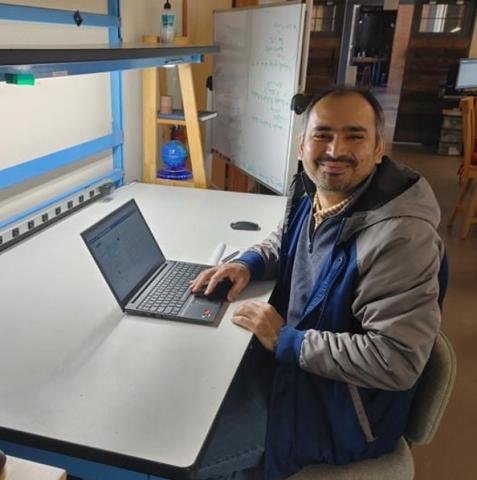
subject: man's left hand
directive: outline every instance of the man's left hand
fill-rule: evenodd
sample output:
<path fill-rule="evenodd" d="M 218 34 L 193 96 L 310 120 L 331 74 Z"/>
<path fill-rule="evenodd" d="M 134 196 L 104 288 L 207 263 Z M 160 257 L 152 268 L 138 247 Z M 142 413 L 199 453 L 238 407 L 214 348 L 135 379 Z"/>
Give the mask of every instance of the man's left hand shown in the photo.
<path fill-rule="evenodd" d="M 268 350 L 273 351 L 277 343 L 280 330 L 285 323 L 283 319 L 278 313 L 273 306 L 268 303 L 255 301 L 247 301 L 242 304 L 234 313 L 232 320 L 236 324 L 241 326 L 253 332 L 264 347 Z"/>

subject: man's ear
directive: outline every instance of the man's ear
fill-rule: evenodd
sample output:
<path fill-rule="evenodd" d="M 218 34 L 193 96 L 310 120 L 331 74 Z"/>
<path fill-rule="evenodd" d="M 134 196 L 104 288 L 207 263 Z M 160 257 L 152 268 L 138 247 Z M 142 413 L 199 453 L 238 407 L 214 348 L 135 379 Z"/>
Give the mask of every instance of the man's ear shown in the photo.
<path fill-rule="evenodd" d="M 386 144 L 384 137 L 381 137 L 378 141 L 376 146 L 375 149 L 375 163 L 379 165 L 382 161 L 385 152 Z"/>
<path fill-rule="evenodd" d="M 303 160 L 304 146 L 304 133 L 300 133 L 298 137 L 298 158 L 299 160 Z"/>

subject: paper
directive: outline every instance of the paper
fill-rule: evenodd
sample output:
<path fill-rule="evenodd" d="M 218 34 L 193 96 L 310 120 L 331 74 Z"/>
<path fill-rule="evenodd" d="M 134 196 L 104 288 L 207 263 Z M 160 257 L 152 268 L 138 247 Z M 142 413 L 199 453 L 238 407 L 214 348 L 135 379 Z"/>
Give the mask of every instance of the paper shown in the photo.
<path fill-rule="evenodd" d="M 210 258 L 209 259 L 208 264 L 213 265 L 217 265 L 223 256 L 224 250 L 225 252 L 226 247 L 225 243 L 219 243 L 214 250 Z"/>

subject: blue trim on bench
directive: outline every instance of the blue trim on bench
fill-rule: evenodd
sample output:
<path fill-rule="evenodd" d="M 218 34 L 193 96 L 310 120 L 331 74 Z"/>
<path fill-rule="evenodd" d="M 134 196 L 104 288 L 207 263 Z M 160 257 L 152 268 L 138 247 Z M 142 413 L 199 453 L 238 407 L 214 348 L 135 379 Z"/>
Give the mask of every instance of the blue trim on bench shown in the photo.
<path fill-rule="evenodd" d="M 12 225 L 12 226 L 53 206 L 74 195 L 92 186 L 109 181 L 113 182 L 114 184 L 118 184 L 123 178 L 125 172 L 121 169 L 113 170 L 105 174 L 93 178 L 84 183 L 66 191 L 58 195 L 40 203 L 29 209 L 24 211 L 19 214 L 12 216 L 0 222 L 0 230 L 2 230 Z"/>
<path fill-rule="evenodd" d="M 0 190 L 14 186 L 26 181 L 45 174 L 54 170 L 74 163 L 106 150 L 110 149 L 123 143 L 123 132 L 113 132 L 113 133 L 90 141 L 61 150 L 15 166 L 4 169 L 0 171 Z"/>
<path fill-rule="evenodd" d="M 73 16 L 75 11 L 46 8 L 12 5 L 0 3 L 0 20 L 49 23 L 72 25 L 76 25 Z M 120 24 L 120 20 L 118 16 L 84 12 L 80 11 L 82 19 L 81 27 L 113 27 L 118 28 Z"/>

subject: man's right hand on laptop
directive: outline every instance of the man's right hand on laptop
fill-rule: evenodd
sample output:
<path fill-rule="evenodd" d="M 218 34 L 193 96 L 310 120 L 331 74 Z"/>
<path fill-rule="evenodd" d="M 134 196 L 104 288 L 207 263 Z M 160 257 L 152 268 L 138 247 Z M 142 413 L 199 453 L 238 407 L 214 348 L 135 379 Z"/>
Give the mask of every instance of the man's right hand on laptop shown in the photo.
<path fill-rule="evenodd" d="M 229 263 L 213 267 L 202 272 L 193 280 L 190 286 L 192 293 L 196 293 L 200 291 L 203 286 L 207 285 L 204 294 L 207 295 L 211 293 L 219 282 L 228 278 L 233 284 L 227 295 L 227 299 L 230 303 L 235 300 L 240 292 L 246 287 L 250 280 L 250 271 L 245 265 L 238 263 Z"/>

